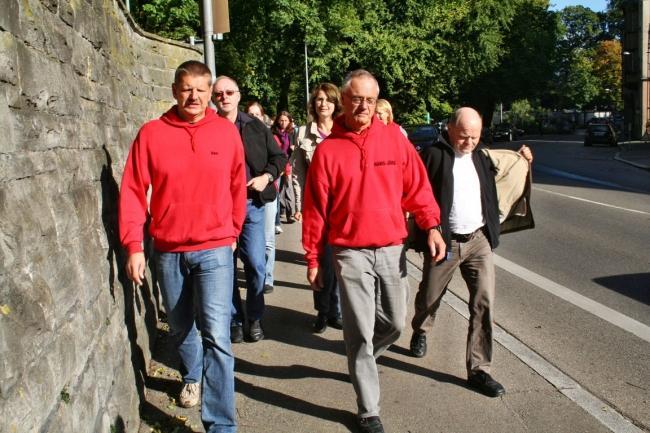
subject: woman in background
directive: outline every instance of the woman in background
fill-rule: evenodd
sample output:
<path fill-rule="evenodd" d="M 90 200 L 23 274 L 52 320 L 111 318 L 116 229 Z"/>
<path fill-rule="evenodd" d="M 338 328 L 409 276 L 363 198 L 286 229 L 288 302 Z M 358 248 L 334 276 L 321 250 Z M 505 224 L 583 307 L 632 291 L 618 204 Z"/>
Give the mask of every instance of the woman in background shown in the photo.
<path fill-rule="evenodd" d="M 312 92 L 309 100 L 308 111 L 310 122 L 299 128 L 296 148 L 293 153 L 290 161 L 292 168 L 291 178 L 293 186 L 296 210 L 294 217 L 297 221 L 302 221 L 302 195 L 308 168 L 317 145 L 323 141 L 330 133 L 336 116 L 342 111 L 339 89 L 331 83 L 321 83 Z M 318 315 L 313 323 L 313 332 L 320 333 L 325 331 L 328 325 L 337 329 L 342 329 L 342 325 L 340 305 L 340 293 L 333 266 L 333 256 L 331 246 L 326 245 L 324 256 L 320 264 L 324 284 L 320 291 L 313 291 L 314 305 Z"/>
<path fill-rule="evenodd" d="M 286 111 L 281 111 L 277 116 L 272 127 L 272 131 L 279 146 L 287 157 L 291 157 L 295 144 L 295 136 L 293 126 L 293 120 L 290 114 Z M 294 221 L 293 216 L 295 212 L 294 194 L 292 184 L 290 178 L 290 166 L 288 163 L 287 169 L 281 178 L 280 183 L 279 205 L 280 209 L 276 218 L 276 233 L 280 223 L 280 215 L 284 212 L 287 224 Z"/>

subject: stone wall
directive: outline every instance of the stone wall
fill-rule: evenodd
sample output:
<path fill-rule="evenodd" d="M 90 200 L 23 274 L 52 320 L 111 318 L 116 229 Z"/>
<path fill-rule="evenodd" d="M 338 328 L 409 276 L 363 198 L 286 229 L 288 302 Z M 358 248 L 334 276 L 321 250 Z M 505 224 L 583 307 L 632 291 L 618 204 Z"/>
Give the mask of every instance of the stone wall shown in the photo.
<path fill-rule="evenodd" d="M 154 340 L 158 303 L 153 283 L 135 290 L 123 275 L 124 256 L 118 245 L 116 230 L 116 204 L 122 168 L 131 142 L 141 124 L 165 111 L 172 103 L 170 85 L 175 67 L 186 59 L 202 59 L 201 53 L 187 46 L 147 35 L 130 23 L 116 0 L 0 0 L 0 38 L 0 432 L 63 432 L 68 433 L 137 431 L 139 424 L 139 406 L 144 396 L 144 374 Z"/>

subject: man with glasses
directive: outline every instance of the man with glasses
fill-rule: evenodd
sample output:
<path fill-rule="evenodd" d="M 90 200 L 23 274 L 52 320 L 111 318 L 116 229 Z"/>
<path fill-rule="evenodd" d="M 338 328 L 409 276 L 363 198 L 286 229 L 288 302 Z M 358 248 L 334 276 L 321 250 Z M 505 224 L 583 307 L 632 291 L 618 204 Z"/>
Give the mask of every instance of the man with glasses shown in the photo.
<path fill-rule="evenodd" d="M 402 244 L 407 235 L 404 212 L 414 214 L 419 227 L 428 232 L 428 243 L 431 255 L 439 260 L 444 256 L 445 245 L 438 230 L 439 212 L 423 165 L 414 148 L 395 124 L 385 125 L 374 115 L 380 87 L 373 75 L 363 69 L 349 73 L 342 86 L 342 101 L 345 114 L 336 118 L 331 134 L 316 148 L 306 181 L 303 208 L 303 243 L 308 264 L 307 277 L 314 291 L 322 287 L 322 277 L 318 265 L 326 243 L 333 247 L 336 271 L 340 286 L 344 337 L 350 375 L 357 397 L 359 424 L 361 433 L 384 433 L 379 416 L 380 391 L 376 360 L 399 336 L 405 324 L 408 289 L 405 253 Z"/>
<path fill-rule="evenodd" d="M 247 341 L 256 342 L 264 338 L 261 321 L 264 310 L 264 289 L 266 269 L 265 214 L 265 203 L 275 200 L 277 193 L 273 181 L 278 178 L 287 163 L 287 159 L 276 143 L 271 132 L 260 120 L 240 111 L 238 106 L 241 96 L 236 82 L 229 77 L 219 76 L 213 86 L 212 99 L 220 116 L 235 124 L 243 142 L 244 147 L 247 193 L 246 216 L 238 245 L 239 256 L 243 261 L 247 292 L 246 297 L 246 314 L 244 314 L 241 297 L 237 284 L 236 273 L 233 282 L 233 310 L 231 322 L 231 342 L 240 344 L 244 339 L 244 318 L 248 320 Z M 236 263 L 237 251 L 233 259 Z"/>
<path fill-rule="evenodd" d="M 187 61 L 177 68 L 171 90 L 177 103 L 160 118 L 146 123 L 140 130 L 130 150 L 122 179 L 119 201 L 119 224 L 120 240 L 128 254 L 126 268 L 127 276 L 139 286 L 144 283 L 145 257 L 143 251 L 143 234 L 146 221 L 150 220 L 149 231 L 154 240 L 154 262 L 172 338 L 176 340 L 184 383 L 179 399 L 180 406 L 191 407 L 198 403 L 202 392 L 201 418 L 207 433 L 233 433 L 237 431 L 234 389 L 234 359 L 229 338 L 230 306 L 233 272 L 232 253 L 235 241 L 241 230 L 245 214 L 245 173 L 243 149 L 239 135 L 233 126 L 209 109 L 211 71 L 200 61 Z M 195 310 L 200 318 L 195 322 Z M 200 324 L 200 336 L 195 324 Z"/>

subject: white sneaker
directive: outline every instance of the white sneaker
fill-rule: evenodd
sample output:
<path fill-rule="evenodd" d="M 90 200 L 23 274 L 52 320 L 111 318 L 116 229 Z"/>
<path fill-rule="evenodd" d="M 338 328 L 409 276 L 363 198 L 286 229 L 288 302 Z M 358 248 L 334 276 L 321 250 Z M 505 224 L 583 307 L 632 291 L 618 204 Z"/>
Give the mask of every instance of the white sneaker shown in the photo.
<path fill-rule="evenodd" d="M 283 233 L 283 230 L 280 225 L 276 225 L 275 228 L 275 234 L 279 234 Z"/>
<path fill-rule="evenodd" d="M 195 406 L 199 403 L 200 399 L 200 383 L 188 383 L 184 384 L 179 396 L 179 401 L 181 407 L 188 408 Z"/>

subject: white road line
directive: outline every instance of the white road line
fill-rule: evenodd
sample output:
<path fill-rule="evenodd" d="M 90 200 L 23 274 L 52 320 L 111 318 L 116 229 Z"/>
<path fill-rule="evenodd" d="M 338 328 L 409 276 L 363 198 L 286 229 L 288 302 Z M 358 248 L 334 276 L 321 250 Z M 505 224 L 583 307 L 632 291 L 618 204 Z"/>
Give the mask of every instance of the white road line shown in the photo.
<path fill-rule="evenodd" d="M 560 392 L 613 432 L 618 433 L 642 433 L 644 432 L 626 419 L 611 406 L 580 386 L 577 382 L 551 364 L 537 353 L 495 323 L 493 330 L 495 340 L 536 372 L 555 387 Z M 449 290 L 442 299 L 447 304 L 463 317 L 469 318 L 467 304 Z M 421 271 L 408 260 L 407 265 L 408 274 L 417 281 L 421 281 Z"/>
<path fill-rule="evenodd" d="M 494 259 L 495 265 L 524 280 L 602 319 L 620 328 L 637 336 L 647 342 L 650 342 L 650 327 L 610 308 L 604 305 L 590 299 L 566 287 L 556 283 L 515 263 L 495 254 Z"/>
<path fill-rule="evenodd" d="M 532 188 L 535 190 L 544 192 L 576 200 L 607 207 L 626 211 L 646 215 L 650 215 L 650 212 L 648 212 L 632 209 L 622 207 L 600 202 L 595 201 L 561 193 L 546 189 L 535 186 Z"/>

